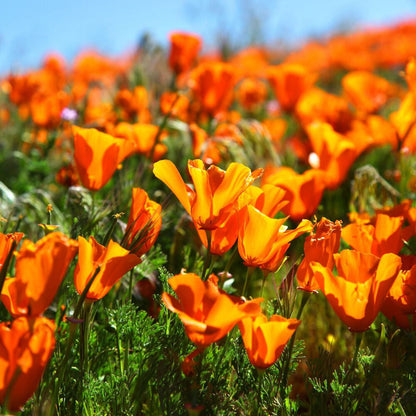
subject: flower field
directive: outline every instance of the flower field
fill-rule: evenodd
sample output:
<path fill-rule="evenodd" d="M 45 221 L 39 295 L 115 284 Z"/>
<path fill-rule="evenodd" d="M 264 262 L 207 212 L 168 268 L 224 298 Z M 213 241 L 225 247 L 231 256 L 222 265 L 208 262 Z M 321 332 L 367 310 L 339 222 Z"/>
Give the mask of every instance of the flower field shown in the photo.
<path fill-rule="evenodd" d="M 132 53 L 114 59 L 88 50 L 68 64 L 58 55 L 47 56 L 39 69 L 3 75 L 0 82 L 0 414 L 48 415 L 409 415 L 416 415 L 416 105 L 416 21 L 398 25 L 338 35 L 323 41 L 312 41 L 293 51 L 254 46 L 234 52 L 203 53 L 203 40 L 193 33 L 171 33 L 169 50 L 145 41 Z"/>

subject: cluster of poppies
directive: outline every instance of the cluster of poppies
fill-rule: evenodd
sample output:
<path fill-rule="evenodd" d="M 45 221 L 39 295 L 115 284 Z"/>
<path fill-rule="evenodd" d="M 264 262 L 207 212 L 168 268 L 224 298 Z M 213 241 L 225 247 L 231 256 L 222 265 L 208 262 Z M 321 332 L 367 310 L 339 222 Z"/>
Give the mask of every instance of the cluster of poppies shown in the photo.
<path fill-rule="evenodd" d="M 95 53 L 81 54 L 70 71 L 58 56 L 48 57 L 40 70 L 1 79 L 1 93 L 7 104 L 0 109 L 0 126 L 9 126 L 16 117 L 32 131 L 20 148 L 28 153 L 34 148 L 59 160 L 55 181 L 65 187 L 81 185 L 97 195 L 104 186 L 111 191 L 111 181 L 128 159 L 139 160 L 176 196 L 197 233 L 206 255 L 229 256 L 234 246 L 248 270 L 259 268 L 265 277 L 281 268 L 293 240 L 305 235 L 304 250 L 297 264 L 297 288 L 306 292 L 322 291 L 336 314 L 352 331 L 365 332 L 380 312 L 404 330 L 413 330 L 416 317 L 416 256 L 403 254 L 403 246 L 410 247 L 416 233 L 416 210 L 409 199 L 370 212 L 350 212 L 350 224 L 343 226 L 340 220 L 313 219 L 325 193 L 340 188 L 360 156 L 387 145 L 397 158 L 397 169 L 391 179 L 401 181 L 404 172 L 409 178 L 404 187 L 410 194 L 414 189 L 415 171 L 400 172 L 400 161 L 416 153 L 416 25 L 410 22 L 396 27 L 335 37 L 324 44 L 311 43 L 295 53 L 284 56 L 262 48 L 248 48 L 224 60 L 216 54 L 201 55 L 202 41 L 196 34 L 172 33 L 168 63 L 173 81 L 162 93 L 131 82 L 131 73 L 144 54 L 141 50 L 123 60 L 112 60 Z M 103 298 L 128 271 L 133 269 L 155 244 L 162 226 L 162 206 L 150 198 L 144 189 L 134 186 L 129 218 L 119 243 L 110 238 L 101 245 L 94 236 L 74 240 L 57 231 L 46 230 L 46 236 L 34 243 L 20 233 L 0 234 L 0 266 L 1 300 L 13 321 L 0 323 L 0 401 L 11 411 L 18 411 L 35 391 L 55 347 L 55 322 L 42 315 L 53 301 L 76 255 L 77 261 L 72 279 L 81 299 L 91 303 Z M 249 297 L 245 284 L 240 297 L 231 295 L 222 288 L 211 264 L 203 269 L 202 277 L 188 270 L 169 279 L 169 284 L 176 294 L 162 293 L 162 303 L 178 316 L 196 349 L 184 362 L 188 364 L 207 347 L 226 336 L 234 327 L 238 326 L 251 364 L 262 370 L 274 364 L 302 321 L 274 314 L 267 317 L 260 305 L 265 299 Z M 168 144 L 183 135 L 193 158 L 186 164 L 186 179 L 178 168 Z M 337 95 L 317 86 L 341 69 L 345 71 Z M 403 82 L 389 80 L 373 73 L 376 68 L 404 67 Z M 295 161 L 292 165 L 280 163 L 288 153 Z M 247 163 L 240 162 L 235 154 L 243 154 Z M 350 249 L 340 250 L 341 238 Z M 260 143 L 267 143 L 266 151 L 255 146 Z M 285 224 L 290 218 L 295 225 L 290 229 Z M 255 164 L 261 151 L 263 164 Z"/>

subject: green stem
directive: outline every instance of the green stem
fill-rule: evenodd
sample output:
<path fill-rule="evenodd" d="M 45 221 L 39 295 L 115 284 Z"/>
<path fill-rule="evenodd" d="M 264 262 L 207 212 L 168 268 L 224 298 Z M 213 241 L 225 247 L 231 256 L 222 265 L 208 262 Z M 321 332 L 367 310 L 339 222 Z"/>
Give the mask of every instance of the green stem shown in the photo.
<path fill-rule="evenodd" d="M 211 262 L 211 256 L 212 258 L 211 251 L 211 232 L 210 230 L 206 230 L 207 242 L 207 251 L 203 267 L 202 278 L 202 280 L 206 280 L 207 276 L 208 277 L 207 273 L 208 267 Z"/>
<path fill-rule="evenodd" d="M 245 297 L 248 284 L 248 282 L 253 273 L 255 269 L 252 267 L 247 267 L 247 269 L 244 284 L 242 292 L 242 297 Z"/>
<path fill-rule="evenodd" d="M 289 342 L 288 349 L 287 359 L 283 365 L 283 373 L 280 384 L 280 390 L 282 398 L 285 398 L 284 395 L 288 380 L 288 376 L 290 365 L 292 355 L 297 331 L 295 331 Z M 306 291 L 302 291 L 302 297 L 300 306 L 297 314 L 296 319 L 300 319 L 303 311 L 310 297 L 311 293 Z"/>

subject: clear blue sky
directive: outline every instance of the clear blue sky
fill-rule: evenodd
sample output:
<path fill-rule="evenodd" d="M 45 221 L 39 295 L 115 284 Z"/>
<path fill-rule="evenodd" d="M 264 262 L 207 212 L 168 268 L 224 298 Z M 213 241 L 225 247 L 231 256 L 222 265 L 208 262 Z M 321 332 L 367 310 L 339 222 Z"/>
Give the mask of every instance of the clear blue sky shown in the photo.
<path fill-rule="evenodd" d="M 0 72 L 37 66 L 48 52 L 57 51 L 70 61 L 82 48 L 93 47 L 110 54 L 119 54 L 133 47 L 143 32 L 149 32 L 156 41 L 166 45 L 169 32 L 176 30 L 190 31 L 202 35 L 205 46 L 214 45 L 219 36 L 229 36 L 237 43 L 253 38 L 270 42 L 282 39 L 288 43 L 298 42 L 310 36 L 323 36 L 339 28 L 359 27 L 392 23 L 416 16 L 416 0 L 317 0 L 313 1 L 299 0 L 114 0 L 72 0 L 67 1 L 49 0 L 3 0 L 0 15 Z"/>

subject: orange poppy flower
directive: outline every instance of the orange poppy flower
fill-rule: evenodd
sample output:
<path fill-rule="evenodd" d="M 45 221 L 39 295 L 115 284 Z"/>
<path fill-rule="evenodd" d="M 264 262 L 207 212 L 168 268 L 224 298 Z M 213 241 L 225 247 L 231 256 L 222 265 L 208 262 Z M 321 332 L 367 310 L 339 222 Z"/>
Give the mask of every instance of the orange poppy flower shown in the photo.
<path fill-rule="evenodd" d="M 325 123 L 317 122 L 309 125 L 306 129 L 314 152 L 309 157 L 309 161 L 312 167 L 318 169 L 324 170 L 326 174 L 324 177 L 325 183 L 327 188 L 332 190 L 337 188 L 345 179 L 350 168 L 358 156 L 358 152 L 353 143 L 344 136 L 335 132 L 331 125 Z"/>
<path fill-rule="evenodd" d="M 143 254 L 147 253 L 154 244 L 159 234 L 162 222 L 161 215 L 162 206 L 149 198 L 147 194 L 142 188 L 133 188 L 132 193 L 132 203 L 125 233 L 121 245 L 140 258 Z"/>
<path fill-rule="evenodd" d="M 245 110 L 249 111 L 253 111 L 257 108 L 263 103 L 267 97 L 267 90 L 266 86 L 263 82 L 258 79 L 254 78 L 245 78 L 239 85 L 237 89 L 236 94 L 238 101 Z"/>
<path fill-rule="evenodd" d="M 289 216 L 295 221 L 300 221 L 304 218 L 309 218 L 315 213 L 321 201 L 325 186 L 324 179 L 325 174 L 322 170 L 316 169 L 310 169 L 301 174 L 297 174 L 294 170 L 288 167 L 279 167 L 281 168 L 267 167 L 262 180 L 262 185 L 271 184 L 284 190 L 285 193 L 283 199 L 288 201 L 288 204 L 282 208 L 283 213 Z"/>
<path fill-rule="evenodd" d="M 21 248 L 17 254 L 15 273 L 16 277 L 6 278 L 1 294 L 1 300 L 13 317 L 22 315 L 31 316 L 37 316 L 42 314 L 51 304 L 58 290 L 70 264 L 77 251 L 78 245 L 75 240 L 70 239 L 60 232 L 54 232 L 47 235 L 35 243 L 25 239 Z"/>
<path fill-rule="evenodd" d="M 127 89 L 120 89 L 117 93 L 115 100 L 116 104 L 121 107 L 122 111 L 122 120 L 133 120 L 136 116 L 138 123 L 149 123 L 151 120 L 151 115 L 149 109 L 149 102 L 148 93 L 145 87 L 141 86 L 136 86 L 132 92 Z"/>
<path fill-rule="evenodd" d="M 169 92 L 167 91 L 162 94 L 160 98 L 160 109 L 162 114 L 166 115 L 170 114 L 171 117 L 175 117 L 183 121 L 187 121 L 188 117 L 188 113 L 190 105 L 190 101 L 185 95 L 174 92 Z"/>
<path fill-rule="evenodd" d="M 195 123 L 191 123 L 190 125 L 189 123 L 189 129 L 191 134 L 192 142 L 193 155 L 197 158 L 200 158 L 203 151 L 206 147 L 206 143 L 208 139 L 208 135 L 206 131 L 200 127 Z M 213 163 L 218 163 L 219 159 L 218 161 Z"/>
<path fill-rule="evenodd" d="M 363 253 L 353 250 L 345 250 L 334 255 L 338 276 L 334 276 L 331 269 L 316 262 L 311 263 L 315 279 L 338 317 L 353 331 L 359 332 L 366 331 L 377 316 L 389 290 L 400 271 L 401 261 L 400 257 L 391 253 L 385 254 L 380 258 L 368 253 Z"/>
<path fill-rule="evenodd" d="M 321 122 L 330 124 L 335 131 L 342 133 L 347 132 L 353 119 L 353 115 L 349 108 L 348 102 L 343 98 L 326 92 L 317 88 L 311 88 L 302 95 L 297 102 L 295 112 L 304 127 L 314 122 Z"/>
<path fill-rule="evenodd" d="M 169 66 L 177 75 L 188 71 L 192 68 L 202 44 L 202 39 L 198 36 L 193 34 L 181 32 L 175 32 L 170 35 L 171 48 L 169 58 Z"/>
<path fill-rule="evenodd" d="M 304 248 L 304 252 L 305 256 L 298 268 L 297 273 L 297 280 L 299 288 L 310 292 L 319 290 L 319 286 L 313 277 L 313 271 L 309 265 L 312 261 L 320 263 L 323 267 L 328 267 L 331 271 L 334 265 L 333 254 L 339 250 L 340 244 L 342 226 L 340 221 L 333 222 L 323 217 L 316 225 L 311 234 L 305 239 Z"/>
<path fill-rule="evenodd" d="M 0 323 L 0 403 L 6 406 L 9 411 L 17 413 L 36 390 L 55 347 L 55 326 L 54 322 L 43 317 L 39 317 L 32 319 L 28 319 L 24 317 L 16 318 L 12 323 Z"/>
<path fill-rule="evenodd" d="M 389 81 L 368 71 L 352 71 L 343 77 L 342 82 L 342 86 L 348 99 L 361 114 L 365 115 L 377 112 L 387 101 L 387 100 L 395 95 L 396 89 Z"/>
<path fill-rule="evenodd" d="M 403 246 L 402 237 L 402 233 L 403 217 L 394 217 L 383 214 L 377 214 L 376 218 L 375 225 L 368 223 L 358 222 L 352 223 L 344 227 L 341 234 L 342 238 L 353 248 L 364 253 L 371 253 L 379 257 L 386 253 L 393 253 L 398 254 Z"/>
<path fill-rule="evenodd" d="M 103 298 L 110 290 L 123 276 L 126 273 L 135 266 L 141 262 L 140 258 L 122 247 L 111 239 L 107 247 L 101 245 L 91 236 L 87 242 L 82 236 L 78 237 L 79 245 L 79 252 L 78 261 L 74 275 L 74 281 L 77 292 L 81 294 L 89 283 L 90 279 L 94 277 L 94 281 L 88 291 L 86 298 L 93 301 Z"/>
<path fill-rule="evenodd" d="M 194 98 L 199 104 L 202 112 L 214 117 L 216 113 L 227 110 L 231 103 L 233 98 L 233 90 L 235 82 L 235 72 L 233 67 L 229 64 L 221 62 L 206 62 L 197 66 L 191 73 L 189 83 Z"/>
<path fill-rule="evenodd" d="M 159 133 L 159 126 L 141 123 L 131 124 L 124 122 L 119 122 L 111 132 L 116 137 L 125 139 L 121 148 L 119 159 L 121 161 L 133 154 L 141 154 L 147 157 L 154 156 L 152 160 L 157 160 L 165 154 L 167 150 L 167 146 L 159 141 L 163 140 L 166 136 L 166 132 Z M 155 141 L 160 133 L 157 144 L 155 146 Z M 153 148 L 153 155 L 151 154 Z"/>
<path fill-rule="evenodd" d="M 9 253 L 14 243 L 16 248 L 17 246 L 23 237 L 24 233 L 14 232 L 16 233 L 12 233 L 6 234 L 0 233 L 0 273 L 2 268 L 2 267 L 6 260 L 9 255 Z"/>
<path fill-rule="evenodd" d="M 287 204 L 287 201 L 281 201 L 284 195 L 284 191 L 272 185 L 266 185 L 261 188 L 256 187 L 252 185 L 245 191 L 241 194 L 237 201 L 237 210 L 228 216 L 226 220 L 217 228 L 211 231 L 211 241 L 210 252 L 213 254 L 222 255 L 232 248 L 238 236 L 240 211 L 245 206 L 249 204 L 253 205 L 263 213 L 272 218 L 281 208 Z M 197 228 L 198 233 L 201 240 L 205 247 L 208 247 L 208 242 L 205 230 Z"/>
<path fill-rule="evenodd" d="M 171 161 L 167 160 L 158 161 L 154 165 L 154 171 L 155 176 L 165 183 L 177 197 L 186 210 L 191 216 L 196 225 L 202 229 L 211 230 L 218 228 L 235 208 L 235 203 L 242 192 L 262 174 L 262 169 L 258 169 L 252 172 L 248 167 L 238 163 L 231 163 L 226 171 L 212 165 L 208 170 L 205 170 L 204 164 L 201 160 L 197 159 L 192 161 L 188 161 L 188 171 L 194 184 L 194 190 L 185 184 L 176 167 Z"/>
<path fill-rule="evenodd" d="M 286 230 L 283 224 L 287 218 L 279 219 L 273 219 L 264 214 L 250 204 L 242 209 L 242 220 L 239 231 L 238 242 L 238 250 L 246 266 L 257 267 L 270 272 L 276 271 L 282 262 L 285 253 L 289 247 L 291 241 L 300 235 L 312 229 L 312 224 L 307 220 L 303 220 L 295 230 Z"/>
<path fill-rule="evenodd" d="M 280 356 L 286 344 L 294 333 L 301 322 L 300 320 L 294 319 L 289 319 L 276 315 L 271 316 L 269 321 L 264 314 L 260 314 L 242 319 L 239 323 L 239 327 L 249 360 L 257 368 L 266 369 L 275 363 Z"/>
<path fill-rule="evenodd" d="M 404 329 L 410 329 L 410 323 L 412 319 L 413 327 L 414 328 L 416 324 L 416 265 L 413 265 L 410 270 L 401 270 L 397 278 L 392 285 L 382 306 L 381 311 L 388 319 L 395 322 L 395 324 Z"/>
<path fill-rule="evenodd" d="M 167 281 L 175 292 L 178 298 L 166 293 L 162 293 L 162 299 L 166 307 L 173 312 L 177 313 L 185 327 L 185 331 L 190 340 L 199 347 L 203 348 L 221 339 L 243 318 L 261 313 L 259 304 L 263 299 L 258 298 L 247 302 L 245 302 L 240 298 L 226 294 L 226 293 L 218 288 L 218 278 L 212 274 L 207 281 L 203 281 L 200 277 L 192 273 L 177 275 Z"/>
<path fill-rule="evenodd" d="M 312 74 L 309 69 L 299 64 L 284 63 L 276 66 L 269 67 L 267 73 L 267 78 L 280 105 L 285 111 L 290 111 L 294 110 L 298 100 L 303 93 L 311 88 L 315 82 L 317 78 L 316 74 Z"/>
<path fill-rule="evenodd" d="M 77 170 L 83 186 L 91 190 L 97 190 L 103 187 L 110 179 L 116 170 L 121 160 L 122 148 L 125 141 L 94 129 L 84 129 L 73 125 L 74 143 L 74 157 Z"/>

